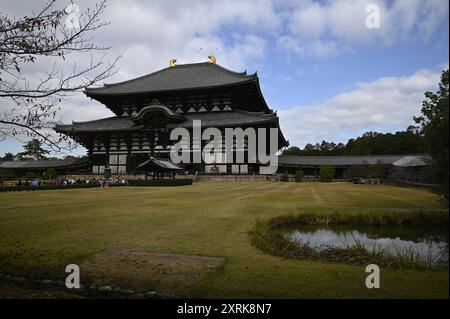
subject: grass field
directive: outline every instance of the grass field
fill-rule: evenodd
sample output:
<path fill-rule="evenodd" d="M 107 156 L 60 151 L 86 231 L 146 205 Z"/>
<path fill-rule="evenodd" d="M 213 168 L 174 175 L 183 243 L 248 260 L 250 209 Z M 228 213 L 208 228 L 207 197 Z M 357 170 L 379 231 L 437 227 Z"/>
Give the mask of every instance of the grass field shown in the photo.
<path fill-rule="evenodd" d="M 217 184 L 203 183 L 190 186 L 158 188 L 124 187 L 105 189 L 85 189 L 6 193 L 0 193 L 0 272 L 36 278 L 63 279 L 66 275 L 64 271 L 68 263 L 80 264 L 82 284 L 121 286 L 143 291 L 154 290 L 190 297 L 335 298 L 420 298 L 424 297 L 448 298 L 449 280 L 447 271 L 432 271 L 405 269 L 381 269 L 381 289 L 366 289 L 365 284 L 365 267 L 323 262 L 290 260 L 264 254 L 250 244 L 248 233 L 257 218 L 264 219 L 287 214 L 361 211 L 369 214 L 379 211 L 400 211 L 406 214 L 412 211 L 443 208 L 437 196 L 425 190 L 384 185 L 355 185 L 347 183 L 293 183 Z"/>

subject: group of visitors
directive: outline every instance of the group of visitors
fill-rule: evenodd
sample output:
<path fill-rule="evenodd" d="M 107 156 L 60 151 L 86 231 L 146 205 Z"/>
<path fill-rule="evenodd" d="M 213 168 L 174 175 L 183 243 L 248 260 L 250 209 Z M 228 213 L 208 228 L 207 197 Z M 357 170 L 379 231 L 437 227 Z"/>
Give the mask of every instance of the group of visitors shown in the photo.
<path fill-rule="evenodd" d="M 79 185 L 86 184 L 97 185 L 102 188 L 106 187 L 110 184 L 116 184 L 120 183 L 123 184 L 127 184 L 128 181 L 124 178 L 120 179 L 107 179 L 99 178 L 101 179 L 91 178 L 87 179 L 77 178 L 78 179 L 73 178 L 62 178 L 56 179 L 49 181 L 43 181 L 38 179 L 34 179 L 30 181 L 26 180 L 18 180 L 15 186 L 37 186 L 35 187 L 46 185 L 58 186 L 65 185 Z"/>

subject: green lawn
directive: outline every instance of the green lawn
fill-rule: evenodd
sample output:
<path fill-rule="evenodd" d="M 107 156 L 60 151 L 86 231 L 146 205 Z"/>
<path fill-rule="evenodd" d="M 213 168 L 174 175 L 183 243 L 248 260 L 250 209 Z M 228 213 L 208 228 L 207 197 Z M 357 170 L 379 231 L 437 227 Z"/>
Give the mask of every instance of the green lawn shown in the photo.
<path fill-rule="evenodd" d="M 157 290 L 184 296 L 199 297 L 348 298 L 448 297 L 449 282 L 448 271 L 428 271 L 381 269 L 381 289 L 367 289 L 364 284 L 366 275 L 364 267 L 324 262 L 289 260 L 263 254 L 250 244 L 248 232 L 257 218 L 264 219 L 279 215 L 304 212 L 325 213 L 331 211 L 363 211 L 369 213 L 376 211 L 409 211 L 442 208 L 437 196 L 424 190 L 383 185 L 355 185 L 347 183 L 293 183 L 217 184 L 203 183 L 190 186 L 158 188 L 126 187 L 103 189 L 85 189 L 6 193 L 0 193 L 0 272 L 38 278 L 64 279 L 65 266 L 70 263 L 80 264 L 82 283 L 125 286 L 146 291 Z M 224 257 L 224 264 L 212 270 L 176 255 L 160 255 L 167 257 L 137 258 L 125 253 L 129 251 Z"/>

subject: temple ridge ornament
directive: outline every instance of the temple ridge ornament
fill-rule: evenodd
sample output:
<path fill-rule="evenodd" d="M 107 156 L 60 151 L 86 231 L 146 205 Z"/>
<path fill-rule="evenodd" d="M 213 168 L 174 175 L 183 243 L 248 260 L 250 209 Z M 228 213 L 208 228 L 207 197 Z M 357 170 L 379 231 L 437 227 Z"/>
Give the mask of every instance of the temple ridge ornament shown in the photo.
<path fill-rule="evenodd" d="M 209 55 L 208 58 L 209 58 L 209 62 L 213 64 L 216 64 L 216 59 L 214 55 Z"/>
<path fill-rule="evenodd" d="M 169 62 L 169 67 L 175 67 L 176 66 L 175 62 L 176 64 L 177 59 L 170 59 Z"/>

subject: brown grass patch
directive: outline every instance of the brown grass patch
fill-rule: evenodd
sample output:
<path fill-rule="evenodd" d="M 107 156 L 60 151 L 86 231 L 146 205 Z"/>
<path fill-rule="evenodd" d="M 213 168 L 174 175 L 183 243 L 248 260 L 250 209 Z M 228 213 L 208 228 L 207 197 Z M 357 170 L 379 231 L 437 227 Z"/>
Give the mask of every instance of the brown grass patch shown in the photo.
<path fill-rule="evenodd" d="M 80 265 L 81 274 L 87 282 L 99 286 L 103 286 L 107 285 L 131 289 L 142 292 L 154 290 L 164 292 L 176 293 L 183 288 L 193 285 L 207 274 L 216 271 L 221 271 L 225 264 L 225 258 L 217 257 L 176 254 L 158 253 L 141 251 L 119 250 L 110 250 L 98 254 Z"/>

